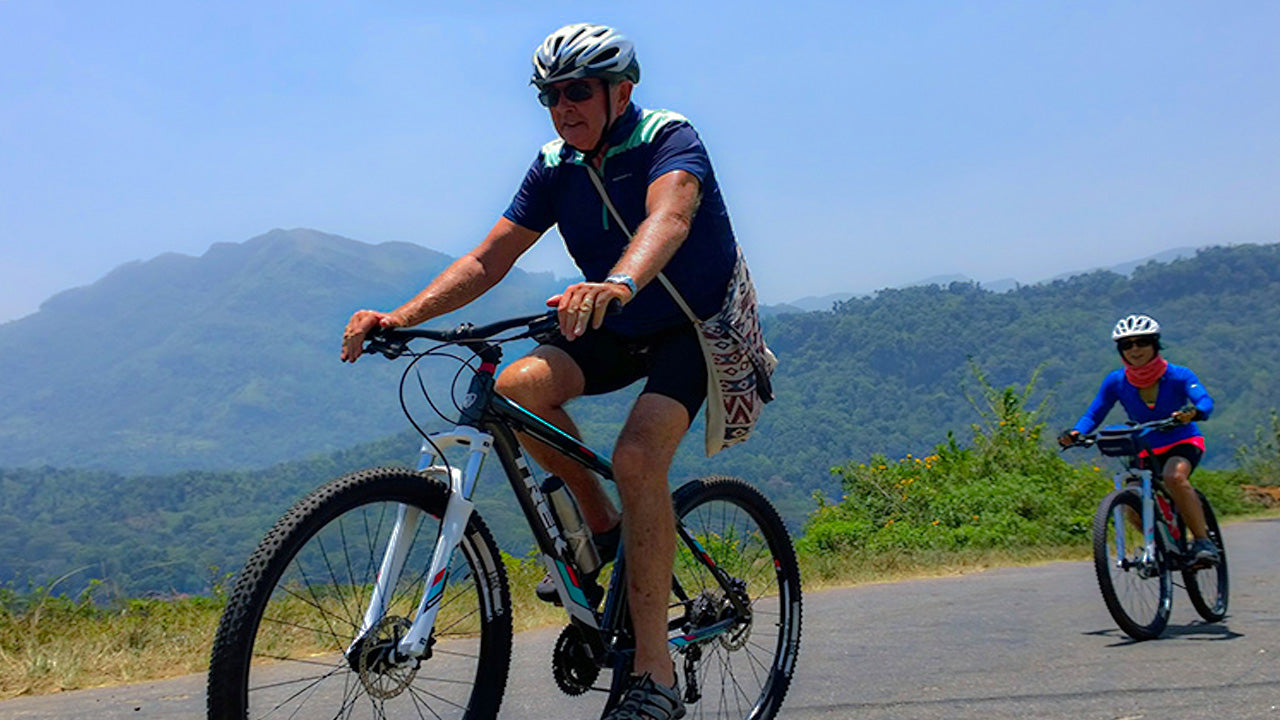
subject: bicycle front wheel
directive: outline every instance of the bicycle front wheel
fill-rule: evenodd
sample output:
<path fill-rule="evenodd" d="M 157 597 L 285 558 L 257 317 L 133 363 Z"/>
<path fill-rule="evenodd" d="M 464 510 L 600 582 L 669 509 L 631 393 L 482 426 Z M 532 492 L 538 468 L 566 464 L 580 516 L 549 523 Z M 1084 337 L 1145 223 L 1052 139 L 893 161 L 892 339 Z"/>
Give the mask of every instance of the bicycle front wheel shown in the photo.
<path fill-rule="evenodd" d="M 1190 601 L 1202 618 L 1209 622 L 1218 622 L 1226 616 L 1228 603 L 1228 574 L 1227 555 L 1222 535 L 1211 505 L 1205 496 L 1197 490 L 1197 496 L 1203 509 L 1210 540 L 1216 545 L 1219 555 L 1219 562 L 1212 567 L 1201 569 L 1183 569 L 1184 582 Z"/>
<path fill-rule="evenodd" d="M 1099 587 L 1108 610 L 1122 631 L 1137 640 L 1146 640 L 1158 637 L 1167 624 L 1171 609 L 1172 595 L 1171 573 L 1157 537 L 1155 557 L 1145 557 L 1144 536 L 1141 520 L 1141 493 L 1131 487 L 1111 492 L 1099 506 L 1093 525 L 1094 560 Z"/>
<path fill-rule="evenodd" d="M 414 662 L 388 656 L 412 622 L 427 582 L 425 577 L 449 495 L 447 486 L 425 473 L 383 468 L 358 472 L 329 482 L 296 504 L 266 536 L 239 575 L 216 633 L 208 679 L 208 717 L 212 720 L 256 718 L 376 718 L 399 717 L 476 720 L 496 718 L 508 675 L 512 631 L 507 581 L 497 546 L 480 517 L 473 513 L 447 571 L 447 581 L 426 656 Z M 402 508 L 415 519 L 401 576 L 392 588 L 387 610 L 355 652 L 351 650 L 361 627 L 388 541 Z"/>
<path fill-rule="evenodd" d="M 677 542 L 672 604 L 673 658 L 688 693 L 691 683 L 701 699 L 687 707 L 690 718 L 727 718 L 750 720 L 768 720 L 775 717 L 789 688 L 798 655 L 801 631 L 802 605 L 800 576 L 790 537 L 776 510 L 758 490 L 741 480 L 724 476 L 689 481 L 673 494 L 678 520 L 693 542 Z M 749 612 L 743 617 L 729 596 L 736 595 Z M 718 634 L 706 634 L 716 627 L 726 628 Z"/>

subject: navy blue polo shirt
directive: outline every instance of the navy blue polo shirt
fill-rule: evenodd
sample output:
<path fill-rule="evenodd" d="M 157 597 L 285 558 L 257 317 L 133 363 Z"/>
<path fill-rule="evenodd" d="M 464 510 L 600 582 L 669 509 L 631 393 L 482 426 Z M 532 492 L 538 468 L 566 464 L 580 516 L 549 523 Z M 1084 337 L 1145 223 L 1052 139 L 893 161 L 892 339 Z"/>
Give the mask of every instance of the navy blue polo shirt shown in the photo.
<path fill-rule="evenodd" d="M 703 320 L 719 312 L 736 258 L 736 245 L 730 221 L 708 155 L 696 131 L 682 115 L 664 110 L 643 110 L 632 103 L 614 125 L 601 170 L 610 199 L 633 232 L 646 217 L 645 201 L 649 185 L 662 175 L 675 170 L 685 170 L 700 180 L 702 198 L 687 238 L 663 270 L 696 314 Z M 598 282 L 607 277 L 630 241 L 613 220 L 590 179 L 583 153 L 557 139 L 542 147 L 504 216 L 518 225 L 540 233 L 557 224 L 569 253 L 587 281 Z M 662 284 L 655 279 L 640 291 L 620 314 L 606 318 L 605 325 L 621 334 L 637 337 L 688 321 Z"/>

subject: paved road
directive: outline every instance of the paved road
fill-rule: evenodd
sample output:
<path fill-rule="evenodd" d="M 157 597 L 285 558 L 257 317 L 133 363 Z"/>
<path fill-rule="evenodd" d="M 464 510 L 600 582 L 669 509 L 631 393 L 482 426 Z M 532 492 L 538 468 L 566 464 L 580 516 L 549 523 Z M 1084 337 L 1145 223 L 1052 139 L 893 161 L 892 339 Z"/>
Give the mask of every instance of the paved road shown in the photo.
<path fill-rule="evenodd" d="M 964 718 L 1038 720 L 1097 718 L 1101 720 L 1280 719 L 1280 522 L 1280 518 L 1232 524 L 1227 529 L 1233 582 L 1230 615 L 1223 624 L 1202 624 L 1179 589 L 1172 620 L 1163 640 L 1134 644 L 1115 628 L 1099 597 L 1090 563 L 1064 563 L 812 593 L 807 596 L 801 658 L 795 684 L 781 715 L 786 720 L 856 717 L 860 720 Z M 203 676 L 0 702 L 0 718 L 71 718 L 171 720 L 203 717 Z M 556 630 L 525 633 L 518 638 L 512 681 L 502 715 L 505 720 L 596 718 L 600 699 L 574 700 L 561 697 L 551 684 L 548 658 Z"/>

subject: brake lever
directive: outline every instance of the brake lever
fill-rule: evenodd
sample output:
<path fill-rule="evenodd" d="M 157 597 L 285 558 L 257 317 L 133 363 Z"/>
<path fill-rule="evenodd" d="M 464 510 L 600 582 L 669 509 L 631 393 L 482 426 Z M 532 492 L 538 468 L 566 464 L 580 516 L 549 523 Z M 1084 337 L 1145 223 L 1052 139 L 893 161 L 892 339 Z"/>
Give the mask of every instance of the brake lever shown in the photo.
<path fill-rule="evenodd" d="M 363 350 L 363 354 L 380 354 L 389 359 L 396 359 L 400 357 L 408 351 L 408 345 L 406 340 L 391 340 L 381 336 L 373 336 Z"/>

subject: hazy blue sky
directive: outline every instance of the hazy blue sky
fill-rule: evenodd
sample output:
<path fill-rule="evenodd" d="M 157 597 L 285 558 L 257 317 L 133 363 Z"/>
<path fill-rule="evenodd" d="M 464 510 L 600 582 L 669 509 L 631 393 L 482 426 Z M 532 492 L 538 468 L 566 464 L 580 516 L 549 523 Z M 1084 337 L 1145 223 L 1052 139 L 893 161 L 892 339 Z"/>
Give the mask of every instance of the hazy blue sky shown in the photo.
<path fill-rule="evenodd" d="M 409 241 L 457 255 L 475 244 L 504 208 L 535 152 L 554 132 L 527 83 L 531 50 L 554 27 L 580 20 L 616 24 L 637 42 L 644 74 L 635 98 L 644 106 L 673 108 L 692 118 L 709 148 L 765 302 L 897 284 L 943 273 L 1034 281 L 1068 270 L 1111 264 L 1180 246 L 1280 240 L 1280 2 L 1141 2 L 648 2 L 640 3 L 474 2 L 454 11 L 429 2 L 181 2 L 0 0 L 0 321 L 22 316 L 58 290 L 92 282 L 118 264 L 171 251 L 199 255 L 214 241 L 238 242 L 274 228 L 310 227 L 368 242 Z M 526 268 L 572 272 L 557 238 L 549 237 L 521 261 Z"/>

